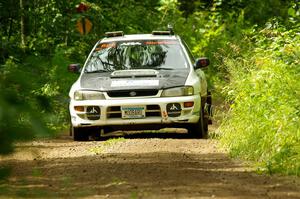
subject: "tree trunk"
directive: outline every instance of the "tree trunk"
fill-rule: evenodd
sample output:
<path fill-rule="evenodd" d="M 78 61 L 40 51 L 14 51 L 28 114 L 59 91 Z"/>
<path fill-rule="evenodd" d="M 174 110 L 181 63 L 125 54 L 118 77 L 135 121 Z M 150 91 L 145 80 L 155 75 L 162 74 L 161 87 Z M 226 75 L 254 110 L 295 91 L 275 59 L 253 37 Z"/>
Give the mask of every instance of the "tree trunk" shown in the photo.
<path fill-rule="evenodd" d="M 26 40 L 25 27 L 25 14 L 24 9 L 25 11 L 24 6 L 24 0 L 20 0 L 20 13 L 21 19 L 20 23 L 21 29 L 21 47 L 24 48 L 26 47 L 26 42 L 25 38 Z"/>

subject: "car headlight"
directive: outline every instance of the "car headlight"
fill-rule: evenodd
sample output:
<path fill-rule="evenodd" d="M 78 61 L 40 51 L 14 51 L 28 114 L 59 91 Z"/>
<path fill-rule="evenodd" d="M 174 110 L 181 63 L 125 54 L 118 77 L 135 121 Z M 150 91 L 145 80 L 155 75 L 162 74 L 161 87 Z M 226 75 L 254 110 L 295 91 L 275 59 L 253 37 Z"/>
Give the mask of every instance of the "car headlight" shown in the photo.
<path fill-rule="evenodd" d="M 184 96 L 190 96 L 194 94 L 194 90 L 192 86 L 187 86 L 183 87 L 179 87 L 167 89 L 163 91 L 161 96 L 163 97 L 167 97 Z"/>
<path fill-rule="evenodd" d="M 74 94 L 74 99 L 78 101 L 83 100 L 98 100 L 105 99 L 105 97 L 103 93 L 102 92 L 92 91 L 75 91 Z"/>

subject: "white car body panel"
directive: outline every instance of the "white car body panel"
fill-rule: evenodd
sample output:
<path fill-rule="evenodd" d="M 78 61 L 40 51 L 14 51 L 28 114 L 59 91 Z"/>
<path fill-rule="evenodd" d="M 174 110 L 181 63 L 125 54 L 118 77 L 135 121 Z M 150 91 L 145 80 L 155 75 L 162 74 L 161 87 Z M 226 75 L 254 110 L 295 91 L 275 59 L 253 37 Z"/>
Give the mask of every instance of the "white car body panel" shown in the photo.
<path fill-rule="evenodd" d="M 205 97 L 207 94 L 207 85 L 204 72 L 200 69 L 194 70 L 192 63 L 188 56 L 187 50 L 181 44 L 184 53 L 188 61 L 189 72 L 185 82 L 185 86 L 192 86 L 194 89 L 194 95 L 189 96 L 167 97 L 161 97 L 162 90 L 159 90 L 156 96 L 132 97 L 119 97 L 113 98 L 108 96 L 107 92 L 103 92 L 105 99 L 95 100 L 74 100 L 74 92 L 80 90 L 85 90 L 81 86 L 80 80 L 83 76 L 84 70 L 82 70 L 78 79 L 72 86 L 69 93 L 70 101 L 69 108 L 71 119 L 71 123 L 73 127 L 99 127 L 121 125 L 152 124 L 171 124 L 197 123 L 200 117 L 201 103 L 201 97 Z M 108 117 L 108 111 L 109 107 L 136 106 L 151 106 L 152 104 L 160 108 L 160 114 L 143 118 L 135 119 L 123 119 L 119 117 L 121 113 L 117 111 L 116 115 L 119 115 L 113 118 Z M 120 37 L 105 38 L 97 43 L 87 58 L 89 60 L 98 43 L 119 41 L 144 40 L 172 40 L 176 39 L 181 43 L 180 37 L 174 36 L 161 36 L 146 34 L 148 35 L 127 35 Z M 166 108 L 169 103 L 179 103 L 182 109 L 180 116 L 174 117 L 169 117 Z M 96 106 L 100 107 L 100 118 L 96 120 L 91 120 L 87 118 L 86 107 L 90 106 Z M 79 112 L 74 109 L 75 106 L 83 106 L 85 111 Z M 195 104 L 191 107 L 184 107 L 184 102 L 192 102 Z M 122 87 L 122 82 L 115 82 L 111 87 Z M 86 66 L 88 61 L 86 61 L 83 67 L 84 69 Z M 150 82 L 146 81 L 145 85 Z"/>

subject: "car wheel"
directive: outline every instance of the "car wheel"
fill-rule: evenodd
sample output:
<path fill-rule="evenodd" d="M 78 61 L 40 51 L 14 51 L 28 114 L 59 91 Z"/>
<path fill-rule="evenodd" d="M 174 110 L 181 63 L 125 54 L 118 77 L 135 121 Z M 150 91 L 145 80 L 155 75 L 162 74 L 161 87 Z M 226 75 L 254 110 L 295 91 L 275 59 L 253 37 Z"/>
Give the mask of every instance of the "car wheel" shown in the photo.
<path fill-rule="evenodd" d="M 75 128 L 77 127 L 72 127 L 72 132 L 73 140 L 76 141 L 88 141 L 89 137 L 89 133 L 88 133 L 86 128 L 81 128 L 79 127 Z"/>
<path fill-rule="evenodd" d="M 207 114 L 208 120 L 208 124 L 212 124 L 213 109 L 212 108 L 212 97 L 211 92 L 208 91 L 208 94 L 206 102 L 205 113 Z"/>
<path fill-rule="evenodd" d="M 90 132 L 89 134 L 91 135 L 92 139 L 96 141 L 100 141 L 104 140 L 102 136 L 101 137 L 101 132 L 102 128 L 100 127 L 92 127 L 90 128 Z"/>
<path fill-rule="evenodd" d="M 209 120 L 209 116 L 207 114 L 203 114 L 205 113 L 204 109 L 202 109 L 202 114 L 203 118 L 202 116 L 203 125 L 202 138 L 205 138 L 205 140 L 208 136 L 208 130 Z"/>
<path fill-rule="evenodd" d="M 71 124 L 70 123 L 69 130 L 69 136 L 72 136 L 73 132 L 73 128 Z"/>
<path fill-rule="evenodd" d="M 198 122 L 196 123 L 190 124 L 188 128 L 188 133 L 194 138 L 202 138 L 206 139 L 208 136 L 208 117 L 206 120 L 203 116 L 203 110 L 202 108 L 201 115 Z"/>

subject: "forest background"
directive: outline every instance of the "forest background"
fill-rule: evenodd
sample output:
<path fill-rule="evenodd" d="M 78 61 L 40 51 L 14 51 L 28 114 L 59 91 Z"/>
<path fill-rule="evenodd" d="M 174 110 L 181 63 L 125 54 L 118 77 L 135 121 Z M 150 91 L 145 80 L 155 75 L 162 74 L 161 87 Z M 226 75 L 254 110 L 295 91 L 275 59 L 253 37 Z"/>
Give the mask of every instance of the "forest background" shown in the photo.
<path fill-rule="evenodd" d="M 175 32 L 187 42 L 196 57 L 206 56 L 210 58 L 212 64 L 207 71 L 210 89 L 215 99 L 220 100 L 227 109 L 219 114 L 218 138 L 232 156 L 252 161 L 260 172 L 300 175 L 300 25 L 300 0 L 146 0 L 141 1 L 129 0 L 96 0 L 92 1 L 66 0 L 0 0 L 0 154 L 7 154 L 13 152 L 13 142 L 32 139 L 38 137 L 52 136 L 68 128 L 68 91 L 71 85 L 76 79 L 78 75 L 67 73 L 67 66 L 72 63 L 82 64 L 95 42 L 102 38 L 107 31 L 122 30 L 126 34 L 149 33 L 153 30 L 165 30 L 170 23 L 174 26 Z M 75 26 L 83 17 L 91 21 L 93 29 L 87 34 L 81 34 Z M 89 8 L 83 12 L 78 7 L 82 2 Z"/>

